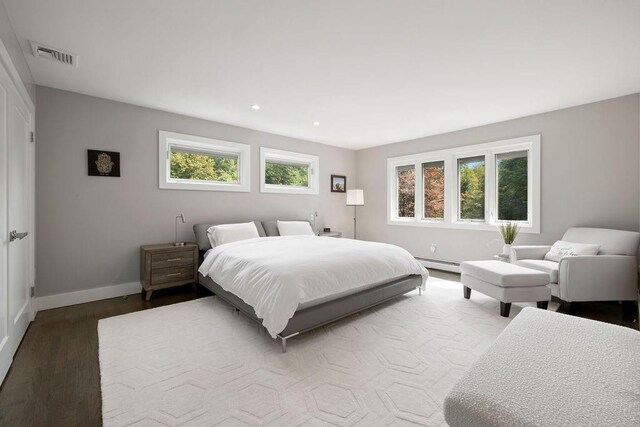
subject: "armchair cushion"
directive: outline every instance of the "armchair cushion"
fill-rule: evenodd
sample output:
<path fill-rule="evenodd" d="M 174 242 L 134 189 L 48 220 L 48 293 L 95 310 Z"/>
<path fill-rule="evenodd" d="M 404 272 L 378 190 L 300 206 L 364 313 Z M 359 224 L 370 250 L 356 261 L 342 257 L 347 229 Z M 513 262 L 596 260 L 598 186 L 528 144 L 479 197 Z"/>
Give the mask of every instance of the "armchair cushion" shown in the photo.
<path fill-rule="evenodd" d="M 550 283 L 558 283 L 559 267 L 559 263 L 557 262 L 547 260 L 525 259 L 516 262 L 516 265 L 545 272 L 549 274 Z"/>
<path fill-rule="evenodd" d="M 545 260 L 559 262 L 561 257 L 567 256 L 590 255 L 597 255 L 600 247 L 601 246 L 598 244 L 576 243 L 560 240 L 555 242 L 550 250 L 544 257 Z"/>

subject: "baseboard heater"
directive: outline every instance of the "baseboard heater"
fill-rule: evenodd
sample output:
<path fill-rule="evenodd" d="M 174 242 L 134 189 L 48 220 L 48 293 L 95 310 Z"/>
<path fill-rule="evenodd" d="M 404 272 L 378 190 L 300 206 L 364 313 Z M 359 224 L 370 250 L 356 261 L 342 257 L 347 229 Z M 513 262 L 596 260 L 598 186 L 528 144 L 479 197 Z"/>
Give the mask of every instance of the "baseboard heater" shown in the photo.
<path fill-rule="evenodd" d="M 423 265 L 428 268 L 445 271 L 451 272 L 460 273 L 460 263 L 455 261 L 442 260 L 426 258 L 418 257 L 414 257 Z"/>

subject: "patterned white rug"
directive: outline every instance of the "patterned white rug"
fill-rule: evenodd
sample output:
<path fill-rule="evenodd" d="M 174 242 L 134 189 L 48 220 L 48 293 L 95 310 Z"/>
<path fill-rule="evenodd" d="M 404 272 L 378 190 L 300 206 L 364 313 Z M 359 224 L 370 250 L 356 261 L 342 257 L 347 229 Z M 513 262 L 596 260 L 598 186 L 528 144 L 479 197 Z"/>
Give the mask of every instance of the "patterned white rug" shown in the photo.
<path fill-rule="evenodd" d="M 463 299 L 460 283 L 430 278 L 422 297 L 415 292 L 325 327 L 290 340 L 287 354 L 282 354 L 279 342 L 259 333 L 257 325 L 243 316 L 234 315 L 230 307 L 218 299 L 211 297 L 101 320 L 98 327 L 104 426 L 119 426 L 304 425 L 444 425 L 442 402 L 451 386 L 497 336 L 511 320 L 499 317 L 499 303 L 474 291 L 471 301 Z M 511 319 L 519 313 L 520 307 L 513 305 Z"/>

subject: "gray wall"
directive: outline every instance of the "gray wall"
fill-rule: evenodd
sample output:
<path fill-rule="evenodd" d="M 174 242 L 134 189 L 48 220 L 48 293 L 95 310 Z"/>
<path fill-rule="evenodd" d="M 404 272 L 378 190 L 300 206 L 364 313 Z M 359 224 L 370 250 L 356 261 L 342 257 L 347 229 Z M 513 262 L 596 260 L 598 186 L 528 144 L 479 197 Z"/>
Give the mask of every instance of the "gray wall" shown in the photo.
<path fill-rule="evenodd" d="M 330 173 L 346 175 L 349 188 L 353 188 L 355 175 L 355 152 L 334 147 L 207 121 L 44 87 L 37 87 L 36 204 L 36 276 L 38 297 L 135 281 L 139 280 L 139 244 L 170 242 L 174 239 L 174 216 L 181 212 L 185 213 L 189 223 L 180 226 L 181 239 L 193 241 L 192 224 L 196 222 L 217 221 L 241 221 L 290 217 L 305 218 L 315 211 L 319 212 L 319 226 L 325 225 L 348 234 L 352 231 L 351 210 L 345 206 L 345 195 L 329 192 Z M 252 144 L 252 193 L 163 190 L 158 189 L 158 129 Z M 310 153 L 320 156 L 320 195 L 260 194 L 259 189 L 259 146 Z M 92 148 L 121 152 L 121 178 L 91 177 L 87 175 L 87 150 Z"/>
<path fill-rule="evenodd" d="M 35 91 L 36 91 L 32 76 L 19 42 L 14 31 L 5 8 L 4 2 L 0 0 L 0 39 L 9 53 L 12 61 L 22 81 L 26 88 L 31 100 L 35 103 L 36 98 Z"/>
<path fill-rule="evenodd" d="M 42 296 L 138 281 L 138 248 L 140 244 L 173 241 L 173 216 L 184 210 L 190 223 L 180 226 L 181 239 L 193 240 L 191 226 L 194 222 L 262 219 L 289 216 L 305 217 L 316 210 L 320 213 L 318 226 L 326 225 L 352 235 L 351 208 L 345 207 L 345 195 L 329 192 L 330 173 L 347 175 L 349 188 L 357 187 L 365 190 L 366 205 L 358 209 L 358 238 L 399 244 L 417 256 L 456 260 L 488 258 L 500 251 L 502 243 L 497 232 L 391 226 L 386 224 L 386 159 L 390 157 L 536 134 L 542 134 L 541 235 L 520 234 L 516 244 L 550 243 L 559 238 L 567 227 L 581 225 L 639 230 L 640 211 L 640 95 L 634 95 L 456 132 L 362 150 L 357 152 L 173 114 L 39 86 L 37 92 L 36 204 L 36 267 L 38 295 Z M 252 193 L 238 193 L 162 190 L 158 189 L 157 131 L 161 129 L 252 144 Z M 321 160 L 321 191 L 318 197 L 259 193 L 258 162 L 260 145 L 319 155 Z M 121 155 L 122 178 L 87 177 L 86 150 L 92 148 L 119 151 Z M 436 254 L 429 254 L 430 243 L 439 245 Z"/>
<path fill-rule="evenodd" d="M 413 255 L 456 261 L 489 258 L 500 251 L 502 244 L 498 232 L 424 228 L 390 225 L 386 224 L 386 159 L 392 157 L 536 134 L 541 134 L 541 234 L 520 234 L 515 244 L 552 243 L 561 237 L 565 229 L 572 226 L 595 226 L 637 231 L 639 227 L 640 205 L 640 184 L 639 163 L 640 127 L 639 94 L 628 96 L 460 131 L 358 151 L 356 155 L 358 188 L 364 188 L 366 205 L 358 210 L 358 236 L 364 239 L 393 243 L 408 249 Z M 430 253 L 429 248 L 433 242 L 439 247 L 434 255 Z"/>

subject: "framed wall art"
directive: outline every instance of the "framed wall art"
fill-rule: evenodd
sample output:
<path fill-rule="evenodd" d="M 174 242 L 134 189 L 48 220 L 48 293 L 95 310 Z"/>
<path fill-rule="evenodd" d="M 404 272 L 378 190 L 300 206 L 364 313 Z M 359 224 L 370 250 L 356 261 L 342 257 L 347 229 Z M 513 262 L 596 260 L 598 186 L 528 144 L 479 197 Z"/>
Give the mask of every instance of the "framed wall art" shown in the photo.
<path fill-rule="evenodd" d="M 120 177 L 120 152 L 114 152 L 98 150 L 88 150 L 88 175 L 91 176 Z"/>

